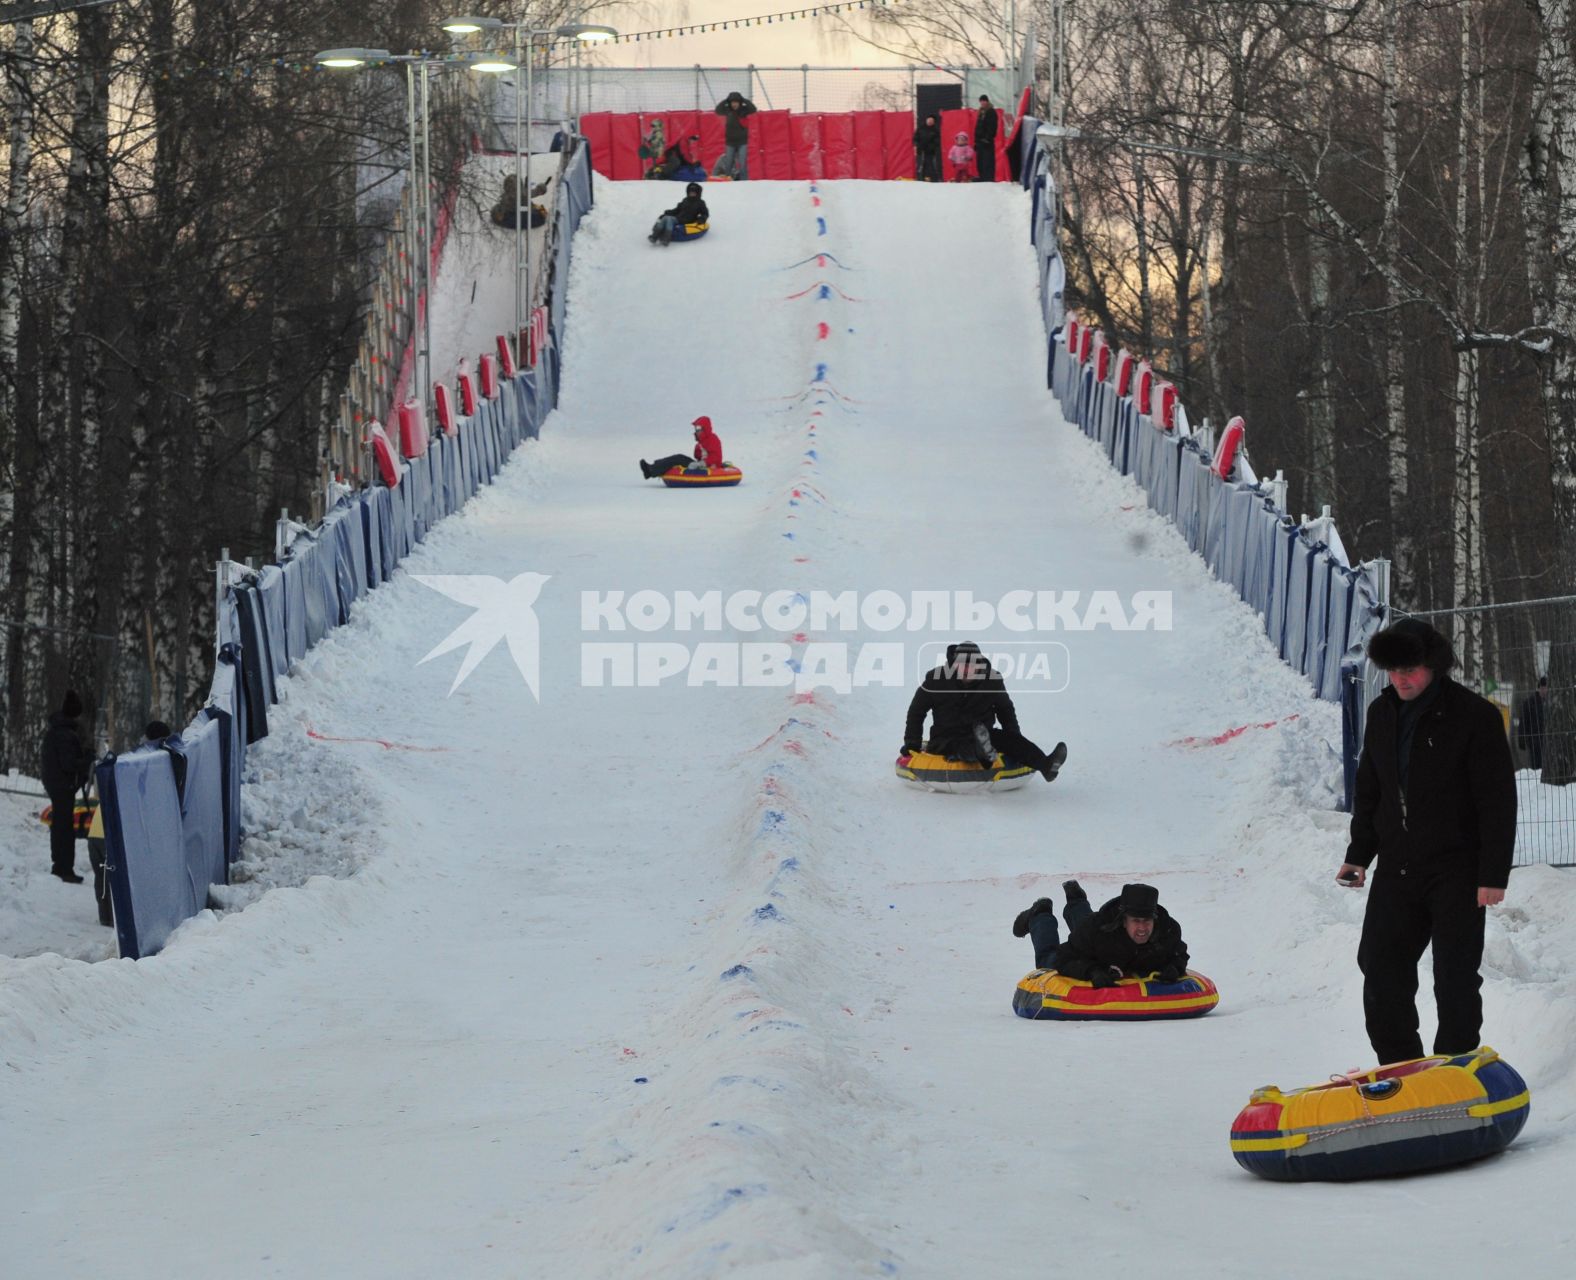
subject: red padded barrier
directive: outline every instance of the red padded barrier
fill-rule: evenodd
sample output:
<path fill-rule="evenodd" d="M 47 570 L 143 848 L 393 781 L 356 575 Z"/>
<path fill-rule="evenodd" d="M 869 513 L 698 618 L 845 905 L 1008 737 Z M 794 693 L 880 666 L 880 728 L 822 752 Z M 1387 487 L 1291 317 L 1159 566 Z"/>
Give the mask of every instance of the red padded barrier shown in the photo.
<path fill-rule="evenodd" d="M 789 121 L 792 114 L 786 110 L 762 110 L 748 119 L 751 138 L 747 158 L 751 179 L 788 180 L 792 178 L 792 137 Z"/>
<path fill-rule="evenodd" d="M 912 140 L 915 124 L 911 113 L 900 111 L 881 112 L 882 121 L 884 156 L 884 170 L 882 176 L 888 180 L 913 179 L 916 173 L 915 157 Z"/>
<path fill-rule="evenodd" d="M 613 171 L 610 143 L 612 113 L 601 112 L 583 115 L 580 119 L 581 132 L 590 146 L 594 171 L 611 178 Z"/>
<path fill-rule="evenodd" d="M 846 179 L 855 177 L 853 120 L 850 114 L 823 114 L 821 118 L 821 145 L 823 154 L 824 176 L 828 179 Z"/>
<path fill-rule="evenodd" d="M 638 153 L 640 142 L 640 118 L 634 114 L 620 113 L 611 116 L 611 132 L 609 148 L 611 153 L 612 177 L 616 180 L 640 179 L 643 175 L 645 165 Z"/>
<path fill-rule="evenodd" d="M 437 419 L 445 436 L 454 436 L 458 430 L 455 408 L 454 394 L 446 383 L 438 383 L 433 387 L 434 393 Z"/>
<path fill-rule="evenodd" d="M 459 388 L 461 413 L 468 418 L 476 413 L 477 400 L 474 376 L 466 364 L 462 363 L 457 378 Z"/>
<path fill-rule="evenodd" d="M 815 113 L 791 115 L 790 122 L 792 149 L 792 175 L 795 180 L 818 180 L 825 176 L 821 135 L 821 116 Z"/>
<path fill-rule="evenodd" d="M 876 111 L 859 111 L 853 113 L 854 155 L 854 177 L 861 179 L 880 180 L 885 178 L 884 139 L 883 125 L 885 113 Z"/>
<path fill-rule="evenodd" d="M 428 438 L 424 409 L 419 401 L 410 398 L 398 407 L 398 418 L 401 453 L 408 458 L 421 457 L 427 452 Z"/>
<path fill-rule="evenodd" d="M 1138 363 L 1137 384 L 1134 396 L 1135 405 L 1139 413 L 1148 416 L 1151 412 L 1151 395 L 1154 377 L 1151 365 L 1146 359 Z"/>
<path fill-rule="evenodd" d="M 1129 393 L 1133 368 L 1133 355 L 1124 348 L 1119 354 L 1117 366 L 1116 389 L 1118 397 L 1126 397 Z"/>
<path fill-rule="evenodd" d="M 698 113 L 702 163 L 710 174 L 720 159 L 725 148 L 725 138 L 726 120 L 709 110 Z M 753 160 L 753 155 L 747 154 L 747 163 Z M 753 122 L 753 116 L 748 119 Z"/>
<path fill-rule="evenodd" d="M 1175 428 L 1175 413 L 1177 402 L 1177 391 L 1175 386 L 1168 381 L 1161 381 L 1159 398 L 1160 406 L 1160 422 L 1165 430 L 1170 431 Z"/>
<path fill-rule="evenodd" d="M 488 400 L 496 399 L 499 394 L 499 384 L 497 360 L 492 354 L 482 354 L 479 360 L 480 386 L 482 394 Z"/>
<path fill-rule="evenodd" d="M 515 377 L 517 370 L 512 348 L 506 335 L 497 335 L 496 342 L 499 362 L 503 377 L 510 380 Z"/>
<path fill-rule="evenodd" d="M 1110 369 L 1110 347 L 1102 335 L 1096 338 L 1095 371 L 1096 379 L 1101 382 L 1105 382 L 1109 379 Z"/>
<path fill-rule="evenodd" d="M 374 420 L 370 425 L 368 435 L 373 450 L 375 462 L 386 488 L 397 487 L 400 477 L 400 464 L 396 457 L 393 444 L 381 424 Z"/>

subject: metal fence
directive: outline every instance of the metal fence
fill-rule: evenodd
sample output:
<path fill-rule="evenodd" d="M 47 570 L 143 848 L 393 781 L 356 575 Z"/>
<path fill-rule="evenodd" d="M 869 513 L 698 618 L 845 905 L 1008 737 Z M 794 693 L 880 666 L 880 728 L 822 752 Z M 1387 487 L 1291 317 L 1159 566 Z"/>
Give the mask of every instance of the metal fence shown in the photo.
<path fill-rule="evenodd" d="M 1497 704 L 1503 716 L 1517 770 L 1518 812 L 1515 864 L 1576 865 L 1576 596 L 1410 614 L 1428 622 L 1450 638 L 1461 664 L 1457 679 Z"/>

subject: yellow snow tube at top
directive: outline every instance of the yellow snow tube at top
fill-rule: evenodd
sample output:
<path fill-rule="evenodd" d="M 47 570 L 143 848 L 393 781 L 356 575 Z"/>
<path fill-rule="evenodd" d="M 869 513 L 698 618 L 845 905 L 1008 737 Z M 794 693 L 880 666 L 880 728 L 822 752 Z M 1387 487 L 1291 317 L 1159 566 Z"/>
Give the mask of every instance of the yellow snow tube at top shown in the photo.
<path fill-rule="evenodd" d="M 897 757 L 895 774 L 907 783 L 927 790 L 948 792 L 1007 791 L 1022 787 L 1035 773 L 1035 769 L 1022 765 L 1008 765 L 999 753 L 990 766 L 948 760 L 944 756 L 929 752 L 918 752 Z"/>

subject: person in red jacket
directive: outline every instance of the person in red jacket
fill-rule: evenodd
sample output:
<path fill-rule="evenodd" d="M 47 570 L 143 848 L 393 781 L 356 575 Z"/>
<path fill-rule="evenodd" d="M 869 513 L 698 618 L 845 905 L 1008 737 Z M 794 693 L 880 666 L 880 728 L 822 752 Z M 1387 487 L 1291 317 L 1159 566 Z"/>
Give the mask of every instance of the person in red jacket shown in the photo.
<path fill-rule="evenodd" d="M 640 463 L 643 476 L 648 479 L 660 476 L 675 467 L 701 471 L 724 466 L 723 449 L 719 438 L 714 431 L 709 416 L 703 415 L 693 421 L 695 444 L 692 463 L 690 455 L 674 454 L 649 463 L 642 459 Z"/>

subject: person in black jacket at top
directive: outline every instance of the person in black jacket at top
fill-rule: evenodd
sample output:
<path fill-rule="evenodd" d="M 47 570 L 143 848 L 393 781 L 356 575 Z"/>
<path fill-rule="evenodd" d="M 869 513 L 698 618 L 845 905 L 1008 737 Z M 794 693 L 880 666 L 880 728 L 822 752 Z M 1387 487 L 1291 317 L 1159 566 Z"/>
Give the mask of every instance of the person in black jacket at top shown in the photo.
<path fill-rule="evenodd" d="M 915 692 L 908 711 L 901 754 L 909 756 L 923 749 L 954 759 L 989 765 L 998 752 L 1011 761 L 1037 769 L 1049 782 L 1055 779 L 1068 754 L 1064 743 L 1059 742 L 1049 755 L 1021 733 L 1013 704 L 1002 680 L 975 643 L 965 642 L 946 647 L 946 664 L 932 669 Z M 927 747 L 922 747 L 924 722 L 928 714 L 933 720 Z"/>
<path fill-rule="evenodd" d="M 1354 795 L 1348 851 L 1336 878 L 1344 885 L 1361 889 L 1376 858 L 1359 948 L 1367 1032 L 1381 1064 L 1423 1057 L 1416 1001 L 1419 958 L 1432 945 L 1437 1024 L 1435 1054 L 1460 1054 L 1479 1048 L 1482 1017 L 1480 966 L 1484 942 L 1485 908 L 1503 902 L 1512 862 L 1517 808 L 1514 767 L 1500 712 L 1492 703 L 1453 681 L 1448 674 L 1455 661 L 1449 641 L 1429 624 L 1405 618 L 1375 635 L 1368 645 L 1369 660 L 1389 673 L 1390 685 L 1369 706 Z"/>
<path fill-rule="evenodd" d="M 1060 944 L 1053 904 L 1049 898 L 1041 898 L 1018 916 L 1013 925 L 1014 936 L 1032 936 L 1037 969 L 1052 969 L 1066 977 L 1087 981 L 1097 988 L 1114 986 L 1121 977 L 1155 977 L 1162 982 L 1177 982 L 1186 975 L 1189 956 L 1179 924 L 1158 902 L 1158 892 L 1153 886 L 1137 883 L 1124 885 L 1122 892 L 1095 912 L 1076 879 L 1063 883 L 1067 900 L 1063 915 L 1070 932 L 1067 941 Z"/>
<path fill-rule="evenodd" d="M 725 149 L 713 170 L 713 176 L 730 176 L 737 181 L 747 180 L 747 150 L 749 135 L 744 119 L 758 110 L 754 103 L 735 91 L 715 107 L 715 114 L 725 117 Z"/>
<path fill-rule="evenodd" d="M 916 163 L 916 181 L 941 182 L 941 138 L 939 125 L 934 114 L 928 114 L 915 130 L 913 135 Z"/>
<path fill-rule="evenodd" d="M 675 228 L 679 225 L 709 222 L 709 210 L 701 194 L 700 183 L 692 182 L 687 184 L 685 198 L 675 207 L 664 212 L 656 222 L 648 238 L 649 242 L 670 245 Z"/>
<path fill-rule="evenodd" d="M 996 146 L 999 124 L 999 113 L 992 105 L 987 95 L 980 95 L 974 134 L 974 144 L 976 152 L 977 182 L 991 182 L 995 180 Z"/>
<path fill-rule="evenodd" d="M 41 744 L 41 779 L 51 803 L 50 839 L 52 874 L 68 883 L 81 883 L 84 878 L 74 872 L 75 841 L 74 814 L 76 795 L 88 782 L 91 772 L 91 750 L 83 737 L 79 722 L 84 706 L 75 690 L 67 690 L 59 711 L 51 716 Z"/>

